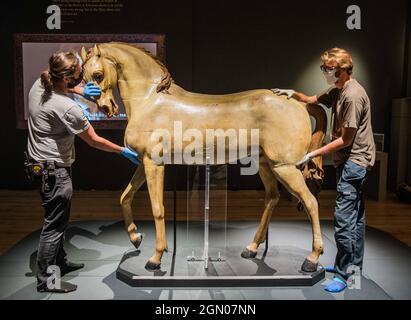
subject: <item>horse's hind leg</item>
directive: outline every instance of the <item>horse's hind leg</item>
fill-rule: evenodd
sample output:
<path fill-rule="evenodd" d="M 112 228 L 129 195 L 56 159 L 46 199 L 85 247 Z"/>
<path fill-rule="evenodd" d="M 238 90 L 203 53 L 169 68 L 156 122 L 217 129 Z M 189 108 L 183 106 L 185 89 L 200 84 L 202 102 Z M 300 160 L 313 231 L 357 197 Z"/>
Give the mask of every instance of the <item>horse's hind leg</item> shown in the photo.
<path fill-rule="evenodd" d="M 320 255 L 323 253 L 323 242 L 320 227 L 318 211 L 318 204 L 316 198 L 311 193 L 306 185 L 302 173 L 294 166 L 288 165 L 286 166 L 272 168 L 273 172 L 281 183 L 295 196 L 301 201 L 310 219 L 312 227 L 313 242 L 312 243 L 312 251 L 308 257 L 307 257 L 302 266 L 302 270 L 308 272 L 313 272 L 317 270 Z"/>
<path fill-rule="evenodd" d="M 167 250 L 167 243 L 165 231 L 163 196 L 164 180 L 164 165 L 156 165 L 146 154 L 144 157 L 144 165 L 147 183 L 152 207 L 152 211 L 155 223 L 156 233 L 156 251 L 154 256 L 149 259 L 145 266 L 147 270 L 152 271 L 160 269 L 161 260 L 163 252 Z"/>
<path fill-rule="evenodd" d="M 136 170 L 130 182 L 120 198 L 120 202 L 122 209 L 125 223 L 125 227 L 127 231 L 130 240 L 137 249 L 141 243 L 142 239 L 142 234 L 137 232 L 137 227 L 133 220 L 133 214 L 131 205 L 136 191 L 142 186 L 145 181 L 145 177 L 144 168 L 141 163 Z"/>
<path fill-rule="evenodd" d="M 244 249 L 241 255 L 244 258 L 253 258 L 256 256 L 258 247 L 265 239 L 266 234 L 273 211 L 279 200 L 278 183 L 267 162 L 264 158 L 260 157 L 259 174 L 264 185 L 265 189 L 265 208 L 261 219 L 260 224 L 254 238 L 253 242 Z"/>

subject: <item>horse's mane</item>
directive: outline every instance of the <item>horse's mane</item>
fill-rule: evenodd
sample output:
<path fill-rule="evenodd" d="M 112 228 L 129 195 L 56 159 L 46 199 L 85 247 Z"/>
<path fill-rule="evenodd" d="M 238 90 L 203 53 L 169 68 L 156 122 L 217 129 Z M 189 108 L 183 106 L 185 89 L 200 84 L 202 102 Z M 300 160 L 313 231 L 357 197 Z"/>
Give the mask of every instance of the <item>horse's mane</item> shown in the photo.
<path fill-rule="evenodd" d="M 163 73 L 163 76 L 160 83 L 158 85 L 156 89 L 157 93 L 162 92 L 168 93 L 168 90 L 174 81 L 172 78 L 170 73 L 164 64 L 159 58 L 155 56 L 149 51 L 144 48 L 137 45 L 123 42 L 111 42 L 108 44 L 119 44 L 129 46 L 139 50 L 143 53 L 147 55 L 157 63 L 161 69 Z"/>

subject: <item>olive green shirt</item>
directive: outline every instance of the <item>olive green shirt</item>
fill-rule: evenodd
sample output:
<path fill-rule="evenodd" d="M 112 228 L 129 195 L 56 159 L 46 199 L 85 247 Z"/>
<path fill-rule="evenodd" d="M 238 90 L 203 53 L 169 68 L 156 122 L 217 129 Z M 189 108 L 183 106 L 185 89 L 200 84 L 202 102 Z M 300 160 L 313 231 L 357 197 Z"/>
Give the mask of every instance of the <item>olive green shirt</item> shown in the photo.
<path fill-rule="evenodd" d="M 345 83 L 344 87 L 340 89 L 333 87 L 318 96 L 318 102 L 329 108 L 332 108 L 331 139 L 333 141 L 341 136 L 341 128 L 353 128 L 357 129 L 352 145 L 339 150 L 333 153 L 333 160 L 336 167 L 349 160 L 369 169 L 374 165 L 376 153 L 371 121 L 371 106 L 369 98 L 365 90 L 354 78 Z"/>

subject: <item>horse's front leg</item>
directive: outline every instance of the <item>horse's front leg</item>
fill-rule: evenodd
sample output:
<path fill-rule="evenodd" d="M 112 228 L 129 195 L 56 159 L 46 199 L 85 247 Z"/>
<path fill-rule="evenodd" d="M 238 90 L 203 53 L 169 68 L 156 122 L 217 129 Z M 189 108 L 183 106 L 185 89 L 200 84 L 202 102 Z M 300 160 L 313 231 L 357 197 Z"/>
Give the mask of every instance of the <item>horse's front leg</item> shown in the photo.
<path fill-rule="evenodd" d="M 150 159 L 148 155 L 144 155 L 143 161 L 145 170 L 146 179 L 150 197 L 156 230 L 156 250 L 155 255 L 150 258 L 146 264 L 146 269 L 152 271 L 160 269 L 161 260 L 163 253 L 167 248 L 165 229 L 163 197 L 164 177 L 164 165 L 156 165 L 153 160 Z"/>

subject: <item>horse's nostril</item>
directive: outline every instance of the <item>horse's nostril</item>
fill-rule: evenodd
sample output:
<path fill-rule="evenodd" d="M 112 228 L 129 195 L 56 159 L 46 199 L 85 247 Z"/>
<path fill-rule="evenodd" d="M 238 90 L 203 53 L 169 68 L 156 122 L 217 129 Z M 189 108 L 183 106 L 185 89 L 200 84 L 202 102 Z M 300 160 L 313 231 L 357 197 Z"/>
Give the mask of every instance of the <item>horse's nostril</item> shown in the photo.
<path fill-rule="evenodd" d="M 110 110 L 108 106 L 103 106 L 102 108 L 103 110 L 106 114 L 110 113 Z"/>

